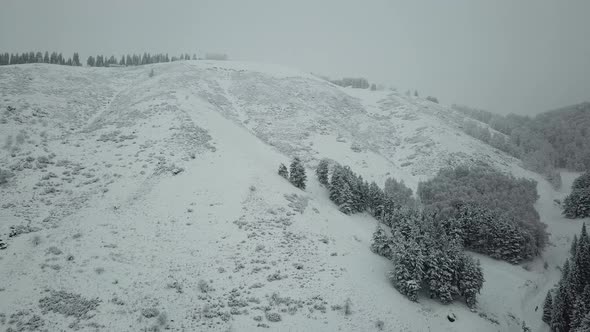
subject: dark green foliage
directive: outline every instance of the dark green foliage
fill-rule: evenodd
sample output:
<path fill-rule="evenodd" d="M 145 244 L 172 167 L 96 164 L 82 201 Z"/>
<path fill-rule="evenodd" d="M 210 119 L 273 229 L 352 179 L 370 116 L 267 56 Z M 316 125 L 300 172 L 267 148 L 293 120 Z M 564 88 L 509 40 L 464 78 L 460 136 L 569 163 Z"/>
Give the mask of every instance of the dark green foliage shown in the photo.
<path fill-rule="evenodd" d="M 305 169 L 299 158 L 295 157 L 291 163 L 290 167 L 290 171 L 289 180 L 294 186 L 303 190 L 305 189 L 306 185 L 306 178 Z"/>
<path fill-rule="evenodd" d="M 420 183 L 418 187 L 418 195 L 426 210 L 437 211 L 437 219 L 444 220 L 452 216 L 459 216 L 462 222 L 469 224 L 472 228 L 466 236 L 465 246 L 500 258 L 516 262 L 539 254 L 546 244 L 548 235 L 545 231 L 546 225 L 539 221 L 539 216 L 533 205 L 538 198 L 535 181 L 515 178 L 486 167 L 474 167 L 470 168 L 461 166 L 453 169 L 444 169 L 439 172 L 436 177 L 428 181 Z M 493 233 L 496 239 L 486 239 L 485 244 L 481 238 Z"/>
<path fill-rule="evenodd" d="M 316 174 L 318 178 L 318 180 L 322 185 L 327 186 L 329 185 L 329 175 L 328 177 L 329 169 L 329 161 L 326 159 L 321 159 L 316 169 Z"/>
<path fill-rule="evenodd" d="M 568 218 L 583 218 L 590 217 L 590 172 L 586 172 L 575 180 L 572 186 L 572 192 L 566 198 L 563 203 L 563 214 Z"/>
<path fill-rule="evenodd" d="M 522 156 L 523 160 L 528 159 L 527 164 L 532 161 L 531 168 L 538 168 L 540 164 L 545 168 L 544 172 L 553 173 L 555 168 L 566 168 L 571 170 L 582 171 L 590 169 L 590 144 L 586 144 L 589 138 L 590 116 L 590 103 L 583 103 L 548 112 L 542 113 L 533 118 L 511 114 L 504 116 L 463 106 L 453 105 L 453 108 L 469 117 L 485 123 L 494 129 L 508 136 L 510 145 L 517 147 L 518 153 L 513 155 Z"/>
<path fill-rule="evenodd" d="M 552 304 L 553 303 L 552 296 L 550 291 L 548 291 L 544 302 L 543 309 L 543 314 L 542 319 L 544 323 L 550 324 L 551 320 Z"/>
<path fill-rule="evenodd" d="M 386 196 L 390 198 L 399 206 L 414 207 L 415 203 L 412 190 L 404 184 L 403 180 L 399 182 L 392 178 L 387 178 L 385 182 L 383 191 Z"/>
<path fill-rule="evenodd" d="M 289 178 L 289 175 L 287 167 L 283 164 L 281 163 L 278 170 L 278 174 L 284 178 L 287 179 Z"/>
<path fill-rule="evenodd" d="M 373 235 L 373 240 L 371 246 L 371 250 L 375 253 L 386 258 L 391 259 L 393 250 L 392 245 L 392 240 L 391 236 L 388 236 L 385 230 L 379 225 L 377 229 Z"/>
<path fill-rule="evenodd" d="M 488 255 L 493 258 L 500 259 L 513 263 L 532 258 L 535 254 L 534 237 L 524 228 L 518 227 L 516 222 L 510 220 L 506 217 L 483 207 L 476 203 L 468 203 L 466 204 L 461 204 L 455 217 L 458 222 L 462 236 L 463 243 L 466 248 Z"/>
<path fill-rule="evenodd" d="M 395 211 L 389 219 L 393 234 L 391 238 L 384 236 L 384 232 L 378 230 L 374 236 L 373 251 L 384 253 L 392 259 L 395 268 L 390 274 L 390 279 L 398 291 L 413 300 L 417 300 L 418 291 L 424 287 L 428 290 L 430 297 L 438 299 L 444 303 L 449 303 L 462 295 L 468 306 L 473 307 L 476 303 L 476 297 L 483 285 L 484 279 L 479 263 L 463 252 L 460 239 L 457 233 L 453 232 L 452 226 L 455 222 L 442 223 L 437 220 L 431 214 L 403 208 Z M 383 243 L 390 240 L 389 246 Z"/>
<path fill-rule="evenodd" d="M 590 188 L 590 171 L 587 171 L 575 179 L 572 185 L 572 190 L 579 189 Z"/>
<path fill-rule="evenodd" d="M 571 256 L 565 263 L 562 269 L 562 277 L 558 284 L 558 288 L 554 291 L 554 296 L 550 305 L 551 309 L 547 308 L 548 299 L 544 308 L 543 321 L 548 322 L 552 330 L 557 331 L 584 331 L 588 326 L 588 320 L 587 319 L 590 314 L 590 240 L 584 223 L 580 235 L 572 245 Z"/>

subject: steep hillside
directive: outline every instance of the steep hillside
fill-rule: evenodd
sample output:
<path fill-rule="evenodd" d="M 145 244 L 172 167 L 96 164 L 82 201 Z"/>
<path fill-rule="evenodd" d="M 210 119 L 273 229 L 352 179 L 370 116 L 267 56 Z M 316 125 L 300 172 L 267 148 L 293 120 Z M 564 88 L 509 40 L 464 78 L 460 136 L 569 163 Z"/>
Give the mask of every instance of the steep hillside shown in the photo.
<path fill-rule="evenodd" d="M 81 68 L 37 64 L 0 67 L 0 167 L 14 174 L 0 189 L 0 240 L 8 246 L 0 252 L 0 327 L 18 329 L 142 330 L 146 329 L 251 331 L 261 329 L 300 331 L 321 330 L 375 331 L 380 320 L 388 331 L 519 331 L 522 318 L 532 327 L 541 326 L 540 311 L 534 311 L 559 276 L 556 266 L 563 261 L 571 235 L 578 231 L 579 222 L 563 221 L 552 199 L 560 196 L 539 176 L 520 168 L 519 161 L 460 132 L 461 115 L 440 105 L 391 92 L 344 89 L 310 75 L 281 67 L 231 62 L 187 61 L 128 68 Z M 349 165 L 367 179 L 382 183 L 388 175 L 404 180 L 412 188 L 442 167 L 462 163 L 488 163 L 504 171 L 538 180 L 541 198 L 536 206 L 553 237 L 544 257 L 521 267 L 481 257 L 486 280 L 475 314 L 461 304 L 443 305 L 425 298 L 414 304 L 392 288 L 386 276 L 391 263 L 368 250 L 376 222 L 368 216 L 346 216 L 337 211 L 313 176 L 312 167 L 324 156 Z M 308 188 L 301 192 L 276 174 L 277 167 L 297 154 L 308 165 Z M 459 318 L 453 323 L 445 317 L 452 312 Z"/>

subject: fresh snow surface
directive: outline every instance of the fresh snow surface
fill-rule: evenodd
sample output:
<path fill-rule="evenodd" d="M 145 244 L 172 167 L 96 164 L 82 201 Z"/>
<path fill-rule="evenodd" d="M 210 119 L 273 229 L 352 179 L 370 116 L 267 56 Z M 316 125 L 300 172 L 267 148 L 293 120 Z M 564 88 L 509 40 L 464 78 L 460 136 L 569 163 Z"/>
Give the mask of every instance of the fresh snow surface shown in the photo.
<path fill-rule="evenodd" d="M 519 161 L 460 132 L 463 116 L 444 106 L 391 91 L 371 91 L 337 87 L 310 74 L 277 66 L 232 62 L 186 61 L 125 68 L 86 68 L 38 64 L 0 67 L 0 169 L 14 169 L 8 184 L 0 188 L 0 238 L 8 247 L 0 252 L 0 329 L 25 330 L 137 331 L 167 329 L 181 331 L 377 331 L 380 321 L 385 331 L 521 331 L 522 319 L 534 331 L 549 331 L 541 321 L 542 305 L 546 293 L 558 280 L 572 238 L 583 222 L 563 219 L 554 199 L 563 199 L 576 174 L 564 172 L 564 189 L 556 191 L 538 175 L 522 169 Z M 458 302 L 446 306 L 422 296 L 416 304 L 399 294 L 386 278 L 392 263 L 368 250 L 377 222 L 368 215 L 345 216 L 329 201 L 327 190 L 318 184 L 313 170 L 319 159 L 326 157 L 347 165 L 367 179 L 382 185 L 387 176 L 401 179 L 415 191 L 418 182 L 433 176 L 442 166 L 486 162 L 503 171 L 537 180 L 540 197 L 536 207 L 552 236 L 542 258 L 516 266 L 479 255 L 486 279 L 475 312 Z M 308 188 L 302 192 L 277 175 L 278 164 L 288 164 L 292 156 L 300 156 L 307 166 Z M 453 312 L 458 319 L 453 323 L 446 318 Z"/>

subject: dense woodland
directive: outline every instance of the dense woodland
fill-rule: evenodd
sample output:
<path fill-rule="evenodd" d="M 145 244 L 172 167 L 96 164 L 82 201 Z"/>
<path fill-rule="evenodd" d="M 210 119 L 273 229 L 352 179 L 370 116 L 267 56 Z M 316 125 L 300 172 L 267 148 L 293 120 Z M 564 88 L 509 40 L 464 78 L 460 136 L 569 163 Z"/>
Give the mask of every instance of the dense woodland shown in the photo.
<path fill-rule="evenodd" d="M 534 117 L 522 116 L 511 114 L 505 116 L 464 106 L 453 105 L 454 109 L 477 121 L 466 120 L 463 127 L 464 131 L 468 134 L 516 157 L 521 159 L 526 167 L 547 177 L 549 181 L 557 187 L 562 183 L 556 168 L 563 168 L 576 171 L 584 171 L 590 168 L 590 107 L 590 103 L 581 104 L 543 113 Z"/>
<path fill-rule="evenodd" d="M 570 251 L 570 257 L 565 263 L 562 268 L 562 276 L 556 287 L 547 294 L 544 305 L 542 318 L 544 322 L 550 325 L 552 331 L 561 332 L 575 331 L 576 332 L 586 332 L 590 331 L 590 240 L 584 223 L 579 237 L 574 237 Z"/>
<path fill-rule="evenodd" d="M 535 181 L 526 179 L 517 179 L 510 175 L 504 174 L 488 167 L 464 167 L 460 166 L 453 169 L 442 169 L 434 178 L 419 184 L 417 193 L 425 209 L 437 211 L 440 218 L 454 217 L 461 220 L 466 233 L 464 240 L 467 248 L 501 259 L 516 263 L 539 254 L 547 243 L 548 236 L 545 230 L 546 225 L 540 222 L 539 216 L 533 205 L 538 198 Z M 508 246 L 512 252 L 518 250 L 518 254 L 507 254 Z M 470 228 L 472 223 L 477 229 Z"/>
<path fill-rule="evenodd" d="M 535 181 L 515 178 L 486 167 L 463 167 L 441 170 L 435 178 L 419 184 L 418 193 L 419 203 L 413 196 L 412 190 L 394 179 L 388 177 L 382 190 L 375 182 L 369 183 L 346 166 L 323 159 L 318 165 L 316 172 L 319 182 L 329 190 L 330 198 L 342 212 L 348 214 L 368 212 L 381 222 L 373 237 L 372 251 L 393 261 L 393 269 L 389 276 L 395 288 L 412 300 L 417 300 L 421 292 L 425 292 L 432 298 L 448 303 L 456 299 L 463 299 L 472 308 L 476 303 L 476 297 L 483 285 L 484 279 L 479 263 L 470 256 L 465 254 L 464 249 L 476 251 L 494 258 L 516 263 L 532 258 L 540 254 L 547 241 L 545 228 L 533 206 L 538 197 Z"/>
<path fill-rule="evenodd" d="M 570 195 L 567 196 L 563 203 L 563 214 L 568 218 L 585 218 L 590 217 L 590 171 L 587 171 L 579 177 L 573 182 Z"/>

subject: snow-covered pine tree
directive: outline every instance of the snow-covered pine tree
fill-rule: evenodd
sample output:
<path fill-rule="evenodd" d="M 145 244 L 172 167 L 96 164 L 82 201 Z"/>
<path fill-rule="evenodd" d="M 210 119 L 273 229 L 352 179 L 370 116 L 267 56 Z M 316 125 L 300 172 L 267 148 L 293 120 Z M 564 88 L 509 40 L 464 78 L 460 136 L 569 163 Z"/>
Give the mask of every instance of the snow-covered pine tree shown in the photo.
<path fill-rule="evenodd" d="M 375 253 L 391 260 L 392 256 L 392 237 L 388 236 L 384 229 L 379 225 L 376 230 L 373 234 L 373 240 L 371 246 L 371 250 Z"/>
<path fill-rule="evenodd" d="M 572 190 L 579 189 L 590 188 L 590 171 L 586 171 L 586 172 L 574 180 L 573 184 L 572 185 Z"/>
<path fill-rule="evenodd" d="M 577 234 L 574 234 L 574 236 L 571 245 L 570 249 L 570 253 L 572 257 L 575 256 L 577 248 L 578 243 Z"/>
<path fill-rule="evenodd" d="M 288 180 L 289 178 L 289 173 L 287 167 L 282 163 L 281 163 L 278 169 L 278 174 L 284 178 Z"/>
<path fill-rule="evenodd" d="M 417 301 L 417 296 L 422 284 L 424 259 L 422 251 L 419 244 L 412 238 L 407 238 L 398 232 L 394 232 L 392 259 L 394 268 L 389 274 L 389 277 L 396 289 L 401 293 L 413 301 Z"/>
<path fill-rule="evenodd" d="M 467 305 L 471 308 L 475 307 L 477 300 L 477 296 L 483 286 L 484 279 L 479 260 L 475 261 L 472 257 L 462 253 L 460 257 L 459 278 L 459 292 L 465 299 Z"/>
<path fill-rule="evenodd" d="M 383 193 L 381 189 L 374 181 L 369 185 L 368 192 L 368 206 L 374 216 L 380 220 L 383 207 Z"/>
<path fill-rule="evenodd" d="M 567 218 L 575 219 L 576 218 L 583 218 L 590 217 L 590 187 L 575 189 L 567 196 L 563 203 L 564 208 L 563 213 Z"/>
<path fill-rule="evenodd" d="M 590 332 L 590 311 L 584 318 L 582 321 L 580 326 L 576 328 L 574 332 Z"/>
<path fill-rule="evenodd" d="M 570 328 L 573 330 L 581 326 L 585 316 L 590 312 L 590 285 L 586 286 L 584 291 L 580 293 L 575 295 L 575 300 L 573 303 L 572 310 L 570 316 Z"/>
<path fill-rule="evenodd" d="M 551 314 L 551 321 L 550 326 L 553 331 L 569 331 L 571 303 L 568 290 L 569 286 L 567 283 L 569 274 L 569 261 L 566 261 L 562 269 L 562 279 L 560 280 L 558 288 L 553 299 L 553 306 Z"/>
<path fill-rule="evenodd" d="M 301 161 L 297 156 L 292 161 L 290 167 L 290 174 L 289 181 L 296 187 L 304 190 L 306 186 L 306 178 L 305 169 Z"/>
<path fill-rule="evenodd" d="M 322 185 L 327 186 L 329 185 L 329 180 L 328 176 L 329 172 L 329 161 L 326 159 L 322 159 L 318 164 L 318 165 L 316 169 L 316 173 L 318 180 Z"/>
<path fill-rule="evenodd" d="M 342 186 L 340 189 L 339 198 L 340 196 L 340 202 L 338 205 L 340 211 L 348 215 L 352 214 L 354 211 L 354 200 L 353 193 L 348 183 L 344 181 Z"/>
<path fill-rule="evenodd" d="M 551 322 L 552 306 L 553 301 L 552 296 L 550 291 L 548 291 L 544 302 L 542 319 L 544 323 L 550 324 Z"/>

